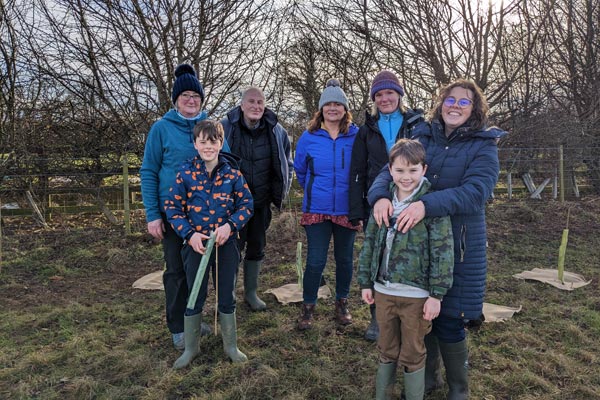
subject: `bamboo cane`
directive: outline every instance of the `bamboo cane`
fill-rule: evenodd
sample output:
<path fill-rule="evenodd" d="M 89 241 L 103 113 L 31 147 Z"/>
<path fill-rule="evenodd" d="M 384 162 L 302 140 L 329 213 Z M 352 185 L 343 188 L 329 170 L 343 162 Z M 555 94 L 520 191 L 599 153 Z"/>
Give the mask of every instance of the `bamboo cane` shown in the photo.
<path fill-rule="evenodd" d="M 209 262 L 213 247 L 214 247 L 216 236 L 214 232 L 212 232 L 205 248 L 205 253 L 202 257 L 199 267 L 198 271 L 195 278 L 191 293 L 190 293 L 187 305 L 187 309 L 193 309 L 195 305 L 200 287 L 206 270 L 207 265 Z"/>
<path fill-rule="evenodd" d="M 303 277 L 302 256 L 302 243 L 300 240 L 298 243 L 297 241 L 296 262 L 296 269 L 298 277 L 298 286 L 299 288 L 303 288 Z"/>
<path fill-rule="evenodd" d="M 567 218 L 566 229 L 563 230 L 561 242 L 559 249 L 558 268 L 558 278 L 561 283 L 564 284 L 564 267 L 566 252 L 566 246 L 567 248 L 569 230 L 568 227 L 569 226 L 570 208 L 568 211 Z"/>
<path fill-rule="evenodd" d="M 215 251 L 216 255 L 215 256 L 215 302 L 214 325 L 214 331 L 215 335 L 218 335 L 218 322 L 217 324 L 218 316 L 218 303 L 219 285 L 218 281 L 219 271 L 219 253 L 218 249 L 219 247 L 217 244 Z"/>

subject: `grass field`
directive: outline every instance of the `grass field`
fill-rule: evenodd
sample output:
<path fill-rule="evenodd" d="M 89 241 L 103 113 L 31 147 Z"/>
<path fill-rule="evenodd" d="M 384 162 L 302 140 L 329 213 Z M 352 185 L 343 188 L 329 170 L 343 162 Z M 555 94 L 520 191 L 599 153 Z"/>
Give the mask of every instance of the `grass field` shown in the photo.
<path fill-rule="evenodd" d="M 225 359 L 219 335 L 201 339 L 201 354 L 183 372 L 170 369 L 178 354 L 172 347 L 164 321 L 163 292 L 132 290 L 131 285 L 137 278 L 162 268 L 162 250 L 143 233 L 144 225 L 140 213 L 135 220 L 135 235 L 125 236 L 122 228 L 109 227 L 100 216 L 53 217 L 50 230 L 36 229 L 26 217 L 4 219 L 0 289 L 0 399 L 373 399 L 377 356 L 376 346 L 361 338 L 368 322 L 368 308 L 361 303 L 357 285 L 353 284 L 350 303 L 355 323 L 344 330 L 335 329 L 332 299 L 318 303 L 315 328 L 305 333 L 294 330 L 299 305 L 279 306 L 272 295 L 263 295 L 270 309 L 254 314 L 240 301 L 238 305 L 239 347 L 249 356 L 249 363 L 233 365 Z M 488 206 L 489 260 L 487 302 L 523 308 L 513 319 L 500 323 L 484 323 L 480 329 L 469 333 L 472 399 L 557 399 L 579 400 L 600 399 L 600 262 L 600 198 L 590 198 L 567 203 L 533 201 L 511 202 L 496 200 Z M 305 240 L 303 230 L 296 225 L 297 216 L 289 212 L 275 215 L 269 234 L 269 244 L 261 285 L 263 289 L 296 282 L 295 259 L 296 241 Z M 511 275 L 534 268 L 556 268 L 560 238 L 570 208 L 566 271 L 579 273 L 592 280 L 588 286 L 568 293 L 538 282 L 518 280 Z M 207 322 L 213 322 L 214 299 L 211 294 L 205 313 Z M 325 276 L 333 289 L 333 267 L 329 263 Z M 432 394 L 429 399 L 445 399 L 443 389 Z M 399 399 L 401 379 L 396 390 Z"/>

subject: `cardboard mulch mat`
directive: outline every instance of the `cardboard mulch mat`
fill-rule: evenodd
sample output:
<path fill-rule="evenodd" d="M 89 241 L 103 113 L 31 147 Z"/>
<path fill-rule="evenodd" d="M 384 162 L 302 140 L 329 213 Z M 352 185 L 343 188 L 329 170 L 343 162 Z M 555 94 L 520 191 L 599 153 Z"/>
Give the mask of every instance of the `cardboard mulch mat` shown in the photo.
<path fill-rule="evenodd" d="M 162 275 L 163 277 L 163 269 L 149 274 L 142 277 L 137 280 L 133 283 L 132 287 L 137 289 L 152 290 L 164 290 Z"/>
<path fill-rule="evenodd" d="M 281 304 L 297 303 L 303 301 L 303 291 L 296 282 L 292 284 L 287 284 L 277 288 L 267 290 L 263 293 L 270 293 L 274 295 Z M 318 299 L 326 299 L 331 297 L 331 292 L 328 286 L 324 285 L 319 288 L 318 293 Z"/>
<path fill-rule="evenodd" d="M 563 276 L 564 280 L 564 283 L 558 279 L 558 269 L 545 269 L 535 268 L 530 271 L 525 271 L 512 276 L 519 279 L 524 279 L 535 280 L 549 284 L 560 289 L 569 291 L 586 286 L 591 283 L 592 280 L 587 280 L 581 275 L 565 271 Z"/>
<path fill-rule="evenodd" d="M 522 307 L 520 305 L 518 308 L 502 306 L 488 303 L 483 303 L 483 313 L 485 318 L 484 323 L 495 322 L 502 322 L 513 317 L 514 314 L 521 311 Z"/>

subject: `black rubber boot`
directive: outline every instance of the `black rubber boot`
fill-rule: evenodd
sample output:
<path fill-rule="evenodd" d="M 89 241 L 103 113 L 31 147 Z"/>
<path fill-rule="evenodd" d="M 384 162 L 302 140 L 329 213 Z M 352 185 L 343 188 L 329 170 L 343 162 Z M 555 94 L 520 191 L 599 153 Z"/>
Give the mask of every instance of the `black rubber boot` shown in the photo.
<path fill-rule="evenodd" d="M 446 370 L 446 377 L 449 388 L 447 400 L 467 400 L 469 395 L 468 378 L 468 355 L 467 340 L 456 343 L 447 343 L 439 342 L 439 346 Z"/>
<path fill-rule="evenodd" d="M 376 304 L 371 304 L 370 307 L 371 319 L 366 331 L 365 330 L 364 338 L 369 341 L 377 341 L 377 340 L 379 336 L 379 329 L 378 324 L 376 318 Z"/>
<path fill-rule="evenodd" d="M 424 337 L 427 354 L 425 372 L 425 394 L 428 394 L 444 385 L 441 368 L 442 364 L 442 359 L 440 355 L 440 350 L 437 337 L 430 333 Z"/>
<path fill-rule="evenodd" d="M 260 267 L 262 262 L 258 261 L 244 260 L 244 299 L 250 306 L 253 311 L 259 311 L 266 310 L 266 303 L 260 299 L 257 294 L 258 282 Z"/>

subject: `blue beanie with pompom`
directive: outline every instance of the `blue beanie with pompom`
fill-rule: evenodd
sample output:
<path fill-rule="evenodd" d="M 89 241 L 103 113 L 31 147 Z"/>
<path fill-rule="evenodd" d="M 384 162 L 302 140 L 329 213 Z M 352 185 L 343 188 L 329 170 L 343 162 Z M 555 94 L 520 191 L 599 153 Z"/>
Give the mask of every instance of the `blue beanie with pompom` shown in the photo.
<path fill-rule="evenodd" d="M 179 95 L 185 91 L 193 91 L 199 94 L 202 102 L 204 102 L 204 91 L 202 86 L 196 76 L 196 72 L 192 66 L 184 63 L 177 66 L 175 70 L 175 76 L 176 78 L 173 86 L 172 95 L 172 102 L 175 104 Z"/>

